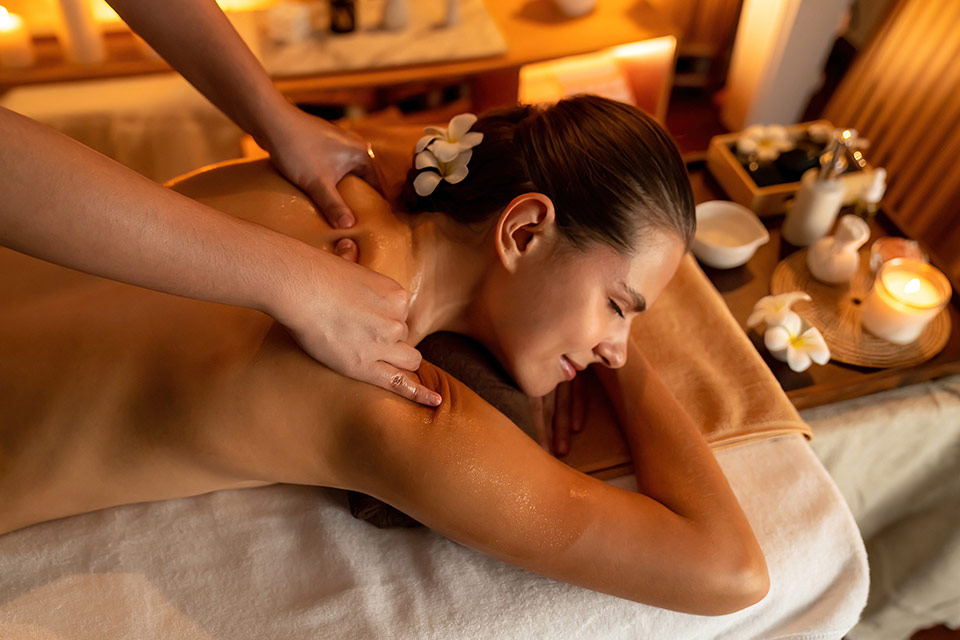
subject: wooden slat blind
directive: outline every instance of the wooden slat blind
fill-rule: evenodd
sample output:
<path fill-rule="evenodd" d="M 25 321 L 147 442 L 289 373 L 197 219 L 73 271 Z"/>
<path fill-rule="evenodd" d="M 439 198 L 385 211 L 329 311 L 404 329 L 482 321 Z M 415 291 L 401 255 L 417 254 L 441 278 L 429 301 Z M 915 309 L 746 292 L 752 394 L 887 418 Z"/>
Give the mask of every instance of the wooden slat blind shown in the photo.
<path fill-rule="evenodd" d="M 824 116 L 837 125 L 854 127 L 873 143 L 866 154 L 872 165 L 887 167 L 889 188 L 881 205 L 907 233 L 928 247 L 939 259 L 956 287 L 960 290 L 960 25 L 960 3 L 956 0 L 899 0 L 875 38 L 850 69 L 827 106 Z"/>

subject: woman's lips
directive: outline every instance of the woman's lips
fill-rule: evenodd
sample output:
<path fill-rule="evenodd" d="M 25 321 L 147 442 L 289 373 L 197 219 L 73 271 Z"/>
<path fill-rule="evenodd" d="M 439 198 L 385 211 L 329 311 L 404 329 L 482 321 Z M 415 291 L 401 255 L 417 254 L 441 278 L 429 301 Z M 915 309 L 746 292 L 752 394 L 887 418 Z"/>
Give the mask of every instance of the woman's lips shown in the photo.
<path fill-rule="evenodd" d="M 577 373 L 577 371 L 571 361 L 564 356 L 561 356 L 560 359 L 561 367 L 563 371 L 565 379 L 569 381 L 573 380 Z"/>

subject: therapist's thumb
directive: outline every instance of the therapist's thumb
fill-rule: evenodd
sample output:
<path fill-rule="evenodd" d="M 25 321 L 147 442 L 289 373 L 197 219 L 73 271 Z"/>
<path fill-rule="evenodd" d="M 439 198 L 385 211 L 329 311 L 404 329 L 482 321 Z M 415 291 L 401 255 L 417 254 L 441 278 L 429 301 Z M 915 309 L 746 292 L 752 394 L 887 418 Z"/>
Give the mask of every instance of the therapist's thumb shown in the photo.
<path fill-rule="evenodd" d="M 355 216 L 340 195 L 334 183 L 323 180 L 319 180 L 310 186 L 306 193 L 318 206 L 322 214 L 330 226 L 334 228 L 349 228 L 355 224 Z"/>

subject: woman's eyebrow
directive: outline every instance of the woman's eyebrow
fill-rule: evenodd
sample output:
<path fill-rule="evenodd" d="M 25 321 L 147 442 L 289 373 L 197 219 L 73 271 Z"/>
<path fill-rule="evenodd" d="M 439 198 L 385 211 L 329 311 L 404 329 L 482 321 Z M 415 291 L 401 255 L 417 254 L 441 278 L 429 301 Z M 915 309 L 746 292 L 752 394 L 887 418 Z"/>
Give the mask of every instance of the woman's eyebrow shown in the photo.
<path fill-rule="evenodd" d="M 639 313 L 645 311 L 646 307 L 646 302 L 644 296 L 638 292 L 621 280 L 619 283 L 633 303 L 633 311 Z"/>

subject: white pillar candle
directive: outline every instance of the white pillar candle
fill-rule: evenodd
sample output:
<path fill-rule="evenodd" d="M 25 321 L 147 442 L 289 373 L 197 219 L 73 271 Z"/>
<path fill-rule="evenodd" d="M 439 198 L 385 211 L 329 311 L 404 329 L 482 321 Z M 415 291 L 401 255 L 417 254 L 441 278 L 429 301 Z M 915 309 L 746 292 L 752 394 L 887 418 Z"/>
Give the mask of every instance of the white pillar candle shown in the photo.
<path fill-rule="evenodd" d="M 59 0 L 62 18 L 65 29 L 64 38 L 64 51 L 69 60 L 78 64 L 97 64 L 103 62 L 107 56 L 100 28 L 95 19 L 93 9 L 87 0 Z"/>
<path fill-rule="evenodd" d="M 861 319 L 863 327 L 878 337 L 895 344 L 910 344 L 918 338 L 926 326 L 944 307 L 950 299 L 951 287 L 946 277 L 934 267 L 921 261 L 898 258 L 885 263 L 879 270 L 872 290 L 864 301 Z"/>
<path fill-rule="evenodd" d="M 34 62 L 34 54 L 30 35 L 21 17 L 16 14 L 9 13 L 4 7 L 0 6 L 0 66 L 8 68 L 22 68 L 32 66 Z"/>

